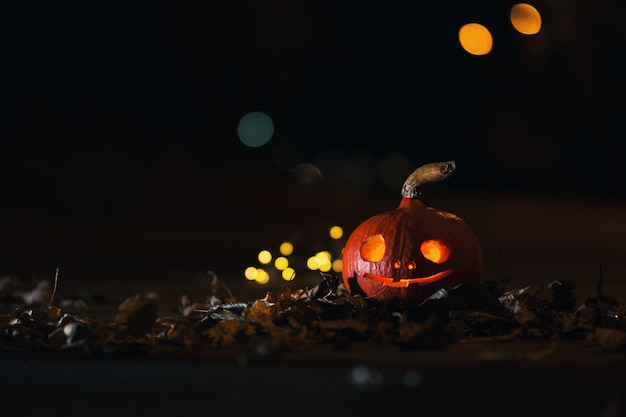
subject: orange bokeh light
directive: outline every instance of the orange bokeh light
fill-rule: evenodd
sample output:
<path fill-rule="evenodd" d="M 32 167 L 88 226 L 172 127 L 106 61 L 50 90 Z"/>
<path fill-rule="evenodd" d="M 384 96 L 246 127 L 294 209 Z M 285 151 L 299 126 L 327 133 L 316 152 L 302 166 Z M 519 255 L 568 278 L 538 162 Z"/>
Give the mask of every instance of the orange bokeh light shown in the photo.
<path fill-rule="evenodd" d="M 528 35 L 533 35 L 539 33 L 542 23 L 541 16 L 536 8 L 526 3 L 520 3 L 513 6 L 510 13 L 510 19 L 513 26 L 520 33 Z"/>
<path fill-rule="evenodd" d="M 458 34 L 460 43 L 464 50 L 473 55 L 485 55 L 489 53 L 493 46 L 493 39 L 489 30 L 483 25 L 476 23 L 468 23 L 461 27 Z"/>

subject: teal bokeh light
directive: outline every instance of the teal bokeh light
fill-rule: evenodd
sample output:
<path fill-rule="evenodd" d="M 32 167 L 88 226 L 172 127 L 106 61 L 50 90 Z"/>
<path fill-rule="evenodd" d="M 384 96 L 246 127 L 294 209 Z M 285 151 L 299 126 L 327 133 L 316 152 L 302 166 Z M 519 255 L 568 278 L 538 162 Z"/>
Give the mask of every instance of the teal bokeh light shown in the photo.
<path fill-rule="evenodd" d="M 238 137 L 243 144 L 250 147 L 259 147 L 265 145 L 272 137 L 274 133 L 274 124 L 271 118 L 266 113 L 258 111 L 254 111 L 246 114 L 239 121 L 237 129 Z"/>

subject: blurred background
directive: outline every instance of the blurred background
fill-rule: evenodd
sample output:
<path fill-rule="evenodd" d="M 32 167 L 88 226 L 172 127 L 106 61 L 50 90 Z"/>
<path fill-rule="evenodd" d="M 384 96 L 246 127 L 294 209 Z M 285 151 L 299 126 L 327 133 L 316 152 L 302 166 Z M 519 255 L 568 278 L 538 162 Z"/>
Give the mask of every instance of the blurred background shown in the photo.
<path fill-rule="evenodd" d="M 625 3 L 617 1 L 532 1 L 536 14 L 523 14 L 519 25 L 510 20 L 514 1 L 387 2 L 277 1 L 244 1 L 212 2 L 191 0 L 183 2 L 125 2 L 123 6 L 85 2 L 6 2 L 0 7 L 2 66 L 0 90 L 0 273 L 51 278 L 58 266 L 64 281 L 106 286 L 116 279 L 145 288 L 159 281 L 180 290 L 204 270 L 263 294 L 264 288 L 286 285 L 283 274 L 298 288 L 319 281 L 319 268 L 332 272 L 332 262 L 340 260 L 342 243 L 353 228 L 369 216 L 395 208 L 400 198 L 399 189 L 407 175 L 420 164 L 455 159 L 458 173 L 429 191 L 430 204 L 465 218 L 484 245 L 487 278 L 512 276 L 520 285 L 569 278 L 590 289 L 603 273 L 610 291 L 623 291 L 626 279 L 625 149 L 626 38 Z M 474 22 L 484 29 L 462 41 L 459 29 Z M 281 255 L 292 269 L 287 275 L 275 262 Z M 264 274 L 268 284 L 248 283 Z M 270 252 L 270 260 L 259 258 L 262 250 Z"/>

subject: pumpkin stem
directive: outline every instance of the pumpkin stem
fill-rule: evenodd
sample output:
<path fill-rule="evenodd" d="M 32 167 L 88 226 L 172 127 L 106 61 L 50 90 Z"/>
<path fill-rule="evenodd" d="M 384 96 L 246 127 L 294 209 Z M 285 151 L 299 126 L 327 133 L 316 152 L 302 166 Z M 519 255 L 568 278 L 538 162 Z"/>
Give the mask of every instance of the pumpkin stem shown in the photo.
<path fill-rule="evenodd" d="M 418 167 L 406 180 L 401 189 L 402 196 L 411 199 L 421 199 L 422 191 L 424 187 L 444 180 L 451 176 L 454 173 L 456 166 L 454 161 L 447 161 L 443 162 L 437 162 L 431 163 Z"/>

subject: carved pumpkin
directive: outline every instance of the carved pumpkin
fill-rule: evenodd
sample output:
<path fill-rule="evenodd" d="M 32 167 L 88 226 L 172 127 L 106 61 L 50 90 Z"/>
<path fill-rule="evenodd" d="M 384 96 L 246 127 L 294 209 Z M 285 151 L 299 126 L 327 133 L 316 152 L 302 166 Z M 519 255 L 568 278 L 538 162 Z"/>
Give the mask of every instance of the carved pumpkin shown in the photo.
<path fill-rule="evenodd" d="M 463 220 L 454 214 L 443 212 L 427 205 L 422 199 L 422 187 L 446 179 L 455 171 L 455 162 L 449 161 L 424 165 L 412 173 L 402 187 L 402 199 L 396 209 L 371 217 L 359 225 L 348 238 L 343 252 L 342 271 L 344 283 L 351 293 L 358 293 L 384 301 L 397 301 L 413 304 L 421 303 L 440 289 L 453 287 L 459 284 L 479 284 L 483 271 L 483 259 L 481 247 L 475 235 Z"/>

